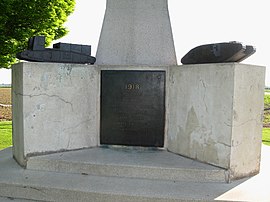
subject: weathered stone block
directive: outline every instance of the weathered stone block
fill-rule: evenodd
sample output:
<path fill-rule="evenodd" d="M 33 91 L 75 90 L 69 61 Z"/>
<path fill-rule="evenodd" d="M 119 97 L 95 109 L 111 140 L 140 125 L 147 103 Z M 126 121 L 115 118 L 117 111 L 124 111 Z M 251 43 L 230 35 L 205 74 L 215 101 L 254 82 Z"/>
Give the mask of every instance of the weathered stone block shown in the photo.
<path fill-rule="evenodd" d="M 171 67 L 169 73 L 168 126 L 168 149 L 173 152 L 230 170 L 230 175 L 232 179 L 250 175 L 259 172 L 261 141 L 263 105 L 265 67 L 233 63 L 222 64 L 185 65 L 178 67 Z"/>
<path fill-rule="evenodd" d="M 14 156 L 19 163 L 24 165 L 26 157 L 35 153 L 52 152 L 77 149 L 87 147 L 97 146 L 98 142 L 99 120 L 99 74 L 95 66 L 67 64 L 41 63 L 21 63 L 13 66 L 13 133 L 13 144 Z"/>

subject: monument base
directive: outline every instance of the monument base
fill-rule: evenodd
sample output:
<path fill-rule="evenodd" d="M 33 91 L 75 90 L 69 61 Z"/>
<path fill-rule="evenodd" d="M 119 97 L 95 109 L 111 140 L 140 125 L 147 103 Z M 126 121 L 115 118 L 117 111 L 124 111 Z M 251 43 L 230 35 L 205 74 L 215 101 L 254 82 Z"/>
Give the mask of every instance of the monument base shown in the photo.
<path fill-rule="evenodd" d="M 140 66 L 98 66 L 66 64 L 40 63 L 21 63 L 13 66 L 13 156 L 21 166 L 26 166 L 28 158 L 35 155 L 100 146 L 100 117 L 101 71 L 109 70 L 160 71 L 165 71 L 165 114 L 164 149 L 200 161 L 220 167 L 228 170 L 230 180 L 245 177 L 259 172 L 261 143 L 265 68 L 258 66 L 232 63 L 154 67 Z"/>
<path fill-rule="evenodd" d="M 264 93 L 265 67 L 235 63 L 218 64 L 188 65 L 184 65 L 180 67 L 171 67 L 169 71 L 168 94 L 168 135 L 168 150 L 201 161 L 230 170 L 230 178 L 235 179 L 259 173 L 262 130 L 262 124 L 264 101 Z"/>

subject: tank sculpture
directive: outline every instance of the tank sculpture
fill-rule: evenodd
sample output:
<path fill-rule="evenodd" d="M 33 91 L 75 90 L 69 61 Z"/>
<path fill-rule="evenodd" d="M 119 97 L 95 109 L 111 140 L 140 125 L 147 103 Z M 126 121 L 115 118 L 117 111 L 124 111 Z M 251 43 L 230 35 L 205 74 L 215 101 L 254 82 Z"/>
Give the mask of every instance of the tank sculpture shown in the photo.
<path fill-rule="evenodd" d="M 27 50 L 17 53 L 16 57 L 21 60 L 41 62 L 46 62 L 67 63 L 90 64 L 94 64 L 96 60 L 96 58 L 91 56 L 91 46 L 89 45 L 82 45 L 66 43 L 59 43 L 53 44 L 53 48 L 45 48 L 45 37 L 43 36 L 35 36 L 31 38 L 30 38 L 28 42 L 28 46 Z"/>
<path fill-rule="evenodd" d="M 244 46 L 241 42 L 233 42 L 215 43 L 198 46 L 190 50 L 180 61 L 184 64 L 193 64 L 214 63 L 215 63 L 238 62 L 240 62 L 247 58 L 256 52 L 256 49 L 252 46 L 248 45 Z"/>

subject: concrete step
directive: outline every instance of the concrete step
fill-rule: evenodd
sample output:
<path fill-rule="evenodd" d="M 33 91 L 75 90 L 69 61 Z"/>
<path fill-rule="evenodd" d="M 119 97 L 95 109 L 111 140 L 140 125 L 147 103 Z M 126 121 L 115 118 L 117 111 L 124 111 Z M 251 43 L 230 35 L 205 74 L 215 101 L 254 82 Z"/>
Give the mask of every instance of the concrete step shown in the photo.
<path fill-rule="evenodd" d="M 7 199 L 12 199 L 23 200 L 24 199 L 36 201 L 63 201 L 67 202 L 72 201 L 114 202 L 134 202 L 140 201 L 155 202 L 164 201 L 168 202 L 185 201 L 213 201 L 229 190 L 238 185 L 244 181 L 240 181 L 229 183 L 212 183 L 184 182 L 177 181 L 161 180 L 138 179 L 123 177 L 94 176 L 90 175 L 54 172 L 28 170 L 22 168 L 13 160 L 11 150 L 0 151 L 0 197 Z"/>
<path fill-rule="evenodd" d="M 0 199 L 9 200 L 15 199 L 18 201 L 63 201 L 67 202 L 71 201 L 112 202 L 136 202 L 140 201 L 144 202 L 158 202 L 162 201 L 166 202 L 195 201 L 256 201 L 265 202 L 269 201 L 269 167 L 264 167 L 265 163 L 269 162 L 269 151 L 262 162 L 263 168 L 260 174 L 251 178 L 234 181 L 231 183 L 209 182 L 191 182 L 164 180 L 137 179 L 125 177 L 116 177 L 96 176 L 81 174 L 64 173 L 43 171 L 28 170 L 22 168 L 13 160 L 11 149 L 0 151 Z"/>
<path fill-rule="evenodd" d="M 96 148 L 52 154 L 48 155 L 33 157 L 29 158 L 27 165 L 27 169 L 32 170 L 37 170 L 58 172 L 67 173 L 75 173 L 85 175 L 120 177 L 136 178 L 145 179 L 167 180 L 187 182 L 228 182 L 227 171 L 217 167 L 202 163 L 162 150 L 141 148 L 119 147 L 111 147 L 109 148 Z"/>
<path fill-rule="evenodd" d="M 22 198 L 40 201 L 95 201 L 114 202 L 128 201 L 132 202 L 143 201 L 151 202 L 162 201 L 170 202 L 181 201 L 213 201 L 229 189 L 230 188 L 225 189 L 218 184 L 213 183 L 207 184 L 175 182 L 125 178 L 90 176 L 78 176 L 78 174 L 67 174 L 48 172 L 44 172 L 32 173 L 34 172 L 28 174 L 28 180 L 18 179 L 18 176 L 11 181 L 0 182 L 0 194 L 7 197 Z M 232 185 L 230 184 L 222 184 L 229 187 Z"/>
<path fill-rule="evenodd" d="M 22 199 L 17 199 L 13 197 L 0 197 L 0 201 L 3 202 L 36 202 L 34 200 Z"/>

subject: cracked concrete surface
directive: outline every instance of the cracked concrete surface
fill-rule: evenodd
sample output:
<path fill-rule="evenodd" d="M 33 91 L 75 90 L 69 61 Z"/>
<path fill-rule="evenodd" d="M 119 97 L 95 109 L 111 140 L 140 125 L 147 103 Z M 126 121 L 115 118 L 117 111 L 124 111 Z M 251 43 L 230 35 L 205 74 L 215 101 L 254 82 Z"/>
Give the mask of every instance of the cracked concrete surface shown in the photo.
<path fill-rule="evenodd" d="M 37 153 L 41 153 L 49 151 L 60 151 L 97 146 L 98 142 L 97 138 L 99 121 L 98 115 L 99 105 L 99 73 L 94 66 L 79 65 L 44 63 L 21 63 L 14 66 L 13 71 L 14 82 L 13 80 L 14 114 L 18 115 L 14 120 L 14 151 L 16 159 L 23 164 L 26 156 Z"/>
<path fill-rule="evenodd" d="M 64 98 L 59 96 L 60 95 L 50 95 L 45 93 L 39 94 L 32 94 L 26 95 L 28 94 L 23 94 L 15 92 L 14 91 L 15 95 L 19 96 L 32 98 L 37 97 L 43 96 L 51 98 L 55 98 L 58 99 L 64 103 L 69 104 L 71 107 L 73 112 L 73 104 L 69 101 L 65 100 Z"/>
<path fill-rule="evenodd" d="M 183 155 L 224 168 L 229 169 L 233 177 L 248 176 L 258 172 L 259 171 L 261 134 L 262 126 L 261 114 L 263 109 L 263 96 L 265 68 L 263 67 L 234 63 L 224 64 L 183 65 L 182 67 L 171 67 L 169 75 L 169 96 L 174 97 L 169 102 L 169 107 L 168 140 L 169 150 L 179 154 Z M 191 131 L 186 127 L 190 125 L 193 126 Z"/>

